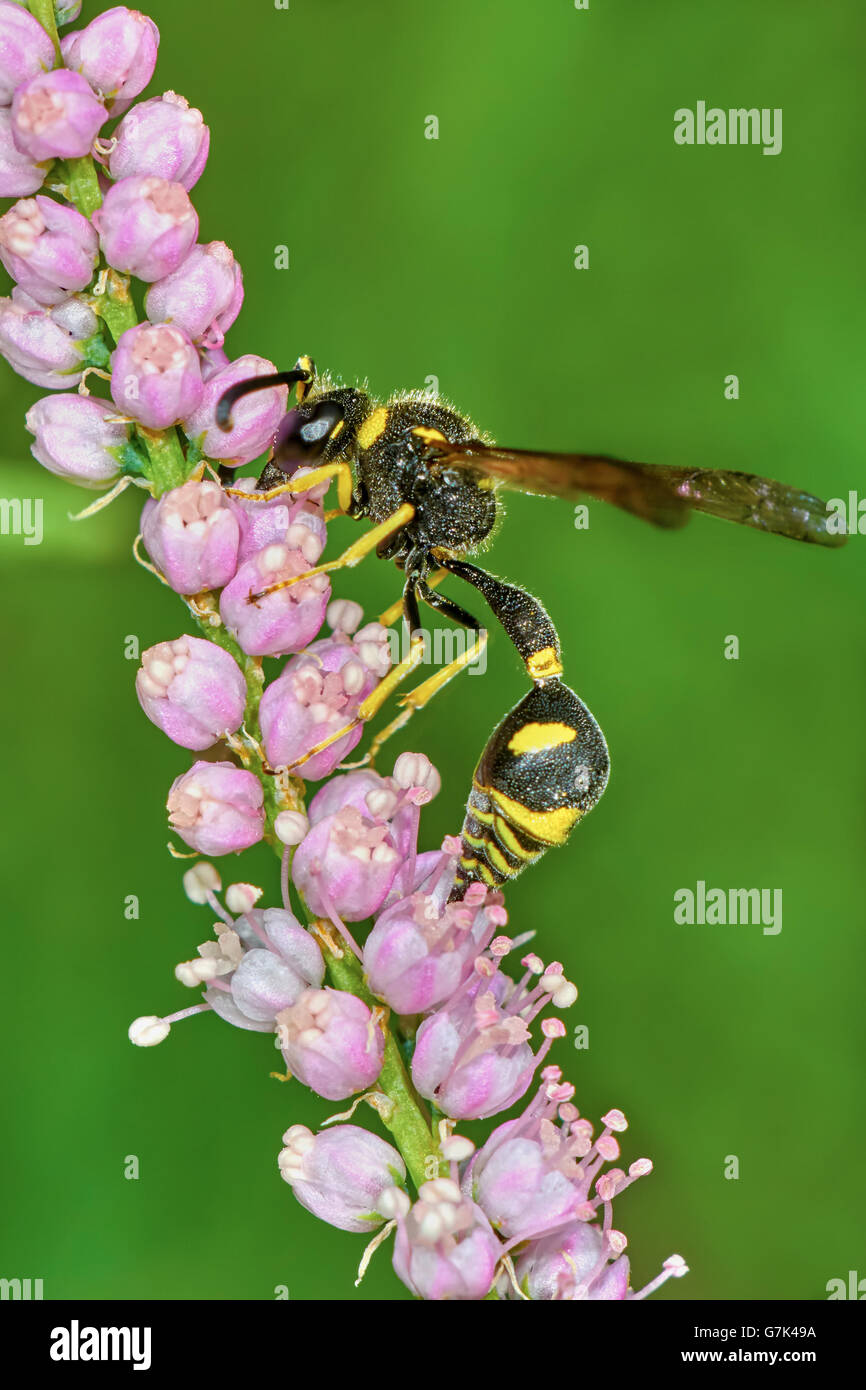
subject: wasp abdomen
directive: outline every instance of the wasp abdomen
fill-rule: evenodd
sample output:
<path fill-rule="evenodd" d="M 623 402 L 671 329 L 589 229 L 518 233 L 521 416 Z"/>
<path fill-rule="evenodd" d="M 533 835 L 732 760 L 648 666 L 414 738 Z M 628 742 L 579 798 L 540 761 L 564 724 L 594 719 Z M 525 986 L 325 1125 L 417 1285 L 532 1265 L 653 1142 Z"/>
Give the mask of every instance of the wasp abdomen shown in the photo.
<path fill-rule="evenodd" d="M 463 848 L 454 895 L 461 895 L 467 883 L 476 880 L 495 888 L 539 858 L 550 846 L 564 844 L 577 821 L 595 805 L 605 789 L 609 772 L 609 754 L 603 734 L 592 714 L 572 690 L 556 678 L 535 686 L 510 712 L 490 737 L 475 771 L 462 834 Z"/>

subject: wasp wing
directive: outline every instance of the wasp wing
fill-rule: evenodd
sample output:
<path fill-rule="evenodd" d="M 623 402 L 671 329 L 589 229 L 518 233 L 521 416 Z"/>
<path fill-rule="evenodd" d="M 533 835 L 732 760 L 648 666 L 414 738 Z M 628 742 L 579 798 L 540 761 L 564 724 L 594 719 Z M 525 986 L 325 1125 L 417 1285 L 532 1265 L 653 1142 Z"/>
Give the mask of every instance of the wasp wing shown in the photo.
<path fill-rule="evenodd" d="M 512 489 L 570 499 L 586 495 L 610 503 L 658 526 L 672 528 L 684 525 L 693 509 L 757 529 L 831 547 L 842 545 L 846 537 L 828 526 L 834 515 L 820 498 L 760 476 L 725 470 L 697 469 L 628 462 L 601 455 L 573 454 L 551 454 L 489 446 L 480 441 L 439 452 L 433 461 L 440 466 L 470 470 Z"/>

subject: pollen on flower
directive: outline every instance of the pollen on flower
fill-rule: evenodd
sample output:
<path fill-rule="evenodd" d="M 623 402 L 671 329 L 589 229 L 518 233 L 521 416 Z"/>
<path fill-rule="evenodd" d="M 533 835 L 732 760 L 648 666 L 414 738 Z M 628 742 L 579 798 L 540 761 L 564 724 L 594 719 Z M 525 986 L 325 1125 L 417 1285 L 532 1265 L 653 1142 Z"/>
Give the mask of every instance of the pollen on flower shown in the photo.
<path fill-rule="evenodd" d="M 300 844 L 305 837 L 309 829 L 309 822 L 306 816 L 299 812 L 283 811 L 276 816 L 274 822 L 274 830 L 281 843 L 287 846 L 294 846 Z"/>
<path fill-rule="evenodd" d="M 263 894 L 263 889 L 249 883 L 239 882 L 228 885 L 225 894 L 225 903 L 228 911 L 237 915 L 242 915 L 250 911 Z"/>
<path fill-rule="evenodd" d="M 133 1021 L 128 1030 L 128 1035 L 131 1042 L 137 1046 L 146 1047 L 157 1045 L 167 1037 L 170 1031 L 170 1025 L 163 1019 L 156 1016 L 142 1016 Z"/>
<path fill-rule="evenodd" d="M 221 887 L 221 881 L 219 873 L 214 865 L 206 861 L 201 861 L 185 871 L 182 882 L 185 894 L 194 903 L 201 905 L 207 902 L 210 894 L 219 892 Z"/>

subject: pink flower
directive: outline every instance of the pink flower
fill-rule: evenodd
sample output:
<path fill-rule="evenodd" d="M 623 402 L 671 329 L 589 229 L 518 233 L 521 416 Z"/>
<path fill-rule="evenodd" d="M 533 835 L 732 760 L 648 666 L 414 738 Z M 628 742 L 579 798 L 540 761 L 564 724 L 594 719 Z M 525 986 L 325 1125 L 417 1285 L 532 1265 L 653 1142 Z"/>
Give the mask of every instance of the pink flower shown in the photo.
<path fill-rule="evenodd" d="M 285 543 L 270 545 L 239 566 L 235 576 L 226 586 L 220 598 L 220 613 L 227 628 L 248 655 L 278 656 L 302 650 L 315 637 L 323 622 L 330 595 L 330 584 L 326 575 L 318 575 L 256 598 L 271 586 L 305 573 L 320 553 L 318 541 L 305 526 L 292 527 L 287 533 Z"/>
<path fill-rule="evenodd" d="M 170 825 L 187 845 L 208 856 L 217 856 L 243 850 L 262 839 L 264 827 L 263 794 L 261 784 L 255 775 L 228 762 L 198 761 L 172 784 L 167 801 Z"/>
<path fill-rule="evenodd" d="M 368 1006 L 353 994 L 329 988 L 307 989 L 292 1006 L 282 1011 L 277 1017 L 279 1042 L 287 1067 L 303 1083 L 328 1100 L 342 1100 L 373 1085 L 381 1071 L 384 1054 L 384 1036 Z"/>
<path fill-rule="evenodd" d="M 362 815 L 351 806 L 325 817 L 313 826 L 296 850 L 292 864 L 293 881 L 315 915 L 343 921 L 360 921 L 372 915 L 382 906 L 393 883 L 402 859 L 387 822 Z"/>
<path fill-rule="evenodd" d="M 220 241 L 194 246 L 176 271 L 151 285 L 145 297 L 145 311 L 152 322 L 170 322 L 184 329 L 194 341 L 213 347 L 221 345 L 225 333 L 238 316 L 243 300 L 243 282 L 240 268 L 228 246 Z M 242 362 L 260 362 L 258 358 L 242 358 Z M 207 392 L 198 413 L 207 407 Z"/>
<path fill-rule="evenodd" d="M 211 746 L 226 734 L 235 732 L 242 723 L 246 699 L 246 681 L 234 658 L 214 643 L 190 636 L 183 636 L 172 642 L 163 642 L 145 651 L 142 656 L 142 665 L 136 677 L 136 691 L 143 710 L 149 719 L 177 744 L 193 750 L 202 750 Z"/>
<path fill-rule="evenodd" d="M 50 198 L 41 196 L 18 201 L 0 220 L 0 259 L 12 278 L 36 301 L 48 305 L 60 303 L 72 293 L 86 288 L 92 279 L 98 256 L 98 241 L 91 223 L 73 208 L 65 206 Z"/>
<path fill-rule="evenodd" d="M 470 884 L 461 902 L 447 902 L 454 881 L 455 859 L 448 858 L 419 890 L 395 902 L 381 912 L 364 945 L 363 961 L 370 988 L 399 1014 L 421 1014 L 445 1001 L 472 972 L 475 957 L 488 946 L 496 930 L 508 920 L 499 894 L 488 893 L 482 884 Z"/>
<path fill-rule="evenodd" d="M 277 1014 L 297 1001 L 309 986 L 320 986 L 326 967 L 318 944 L 289 911 L 283 909 L 247 910 L 234 922 L 217 902 L 212 903 L 221 920 L 215 926 L 217 942 L 204 942 L 199 948 L 199 957 L 180 963 L 174 973 L 183 984 L 193 988 L 205 983 L 205 1001 L 224 1021 L 247 1031 L 274 1032 Z M 226 894 L 227 903 L 232 897 L 231 887 Z M 250 885 L 235 886 L 250 889 Z"/>
<path fill-rule="evenodd" d="M 190 106 L 186 99 L 170 90 L 161 95 L 137 104 L 123 118 L 115 129 L 113 137 L 116 142 L 109 156 L 108 167 L 113 179 L 151 175 L 179 183 L 188 190 L 195 184 L 203 172 L 208 157 L 210 133 L 199 110 Z"/>
<path fill-rule="evenodd" d="M 354 720 L 360 704 L 387 671 L 389 663 L 386 629 L 371 623 L 369 635 L 359 634 L 361 641 L 352 641 L 346 632 L 312 643 L 302 654 L 289 660 L 279 677 L 264 690 L 260 705 L 260 719 L 267 758 L 273 767 L 297 764 L 309 750 Z M 359 742 L 363 729 L 362 724 L 314 756 L 302 762 L 298 772 L 307 780 L 327 777 Z"/>
<path fill-rule="evenodd" d="M 34 193 L 42 186 L 45 176 L 46 166 L 35 163 L 30 156 L 20 151 L 14 143 L 12 129 L 12 114 L 9 108 L 0 107 L 0 197 L 23 197 Z"/>
<path fill-rule="evenodd" d="M 119 409 L 152 429 L 163 429 L 177 422 L 194 410 L 201 398 L 203 390 L 198 355 L 194 346 L 181 328 L 166 324 L 145 324 L 134 325 L 122 334 L 111 359 L 111 394 Z"/>
<path fill-rule="evenodd" d="M 497 938 L 487 955 L 475 960 L 475 974 L 463 982 L 448 1002 L 420 1024 L 412 1061 L 412 1078 L 419 1092 L 453 1119 L 487 1118 L 511 1106 L 524 1095 L 555 1038 L 563 1036 L 565 1029 L 560 1019 L 545 1019 L 540 1027 L 545 1041 L 534 1056 L 530 1046 L 529 1022 L 551 1000 L 563 1008 L 572 1003 L 577 993 L 562 975 L 556 962 L 546 969 L 537 956 L 524 957 L 526 973 L 517 986 L 498 970 L 499 962 L 512 946 L 508 938 Z"/>
<path fill-rule="evenodd" d="M 296 885 L 305 893 L 319 915 L 327 915 L 338 925 L 340 920 L 360 920 L 380 910 L 385 904 L 416 890 L 444 860 L 442 854 L 417 855 L 420 804 L 430 799 L 440 785 L 437 771 L 425 756 L 406 753 L 397 758 L 393 776 L 385 779 L 373 771 L 359 771 L 332 778 L 312 799 L 309 809 L 310 831 L 292 861 Z M 448 860 L 453 879 L 454 856 Z"/>
<path fill-rule="evenodd" d="M 515 1272 L 518 1283 L 532 1301 L 608 1301 L 625 1300 L 629 1295 L 629 1258 L 621 1252 L 620 1231 L 604 1232 L 592 1224 L 576 1223 L 567 1228 L 528 1245 L 516 1261 Z M 503 1292 L 506 1298 L 517 1297 L 510 1288 L 506 1289 L 503 1280 Z"/>
<path fill-rule="evenodd" d="M 463 1197 L 457 1184 L 450 1179 L 438 1178 L 421 1184 L 418 1200 L 405 1217 L 399 1217 L 392 1266 L 404 1284 L 420 1298 L 433 1301 L 452 1300 L 483 1300 L 491 1289 L 502 1249 L 483 1212 Z"/>
<path fill-rule="evenodd" d="M 198 217 L 182 184 L 151 176 L 135 176 L 122 179 L 109 189 L 100 208 L 93 213 L 92 221 L 99 234 L 102 251 L 110 265 L 147 282 L 157 281 L 177 270 L 195 242 L 198 234 Z"/>
<path fill-rule="evenodd" d="M 191 481 L 166 493 L 159 499 L 146 502 L 142 513 L 141 530 L 148 553 L 174 589 L 181 594 L 196 594 L 205 590 L 221 588 L 232 576 L 236 563 L 239 533 L 237 520 L 221 488 L 213 481 Z"/>
<path fill-rule="evenodd" d="M 127 442 L 127 431 L 125 425 L 109 422 L 114 410 L 96 397 L 65 393 L 40 398 L 26 414 L 26 427 L 36 437 L 30 449 L 37 461 L 54 473 L 85 486 L 99 488 L 117 479 Z"/>
<path fill-rule="evenodd" d="M 100 128 L 107 118 L 106 110 L 83 77 L 63 67 L 51 71 L 38 73 L 16 89 L 12 104 L 12 135 L 18 149 L 37 162 L 55 157 L 72 158 L 87 155 Z"/>
<path fill-rule="evenodd" d="M 54 47 L 50 37 L 40 23 L 22 5 L 9 3 L 4 1 L 0 6 L 0 105 L 8 105 L 12 100 L 16 89 L 36 74 L 53 68 L 55 57 Z"/>
<path fill-rule="evenodd" d="M 159 31 L 152 19 L 137 11 L 119 5 L 99 15 L 82 30 L 70 32 L 61 41 L 62 57 L 67 67 L 81 73 L 94 90 L 99 92 L 104 99 L 113 99 L 113 114 L 118 114 L 149 82 L 154 72 L 159 42 Z"/>
<path fill-rule="evenodd" d="M 326 527 L 320 502 L 313 500 L 310 493 L 286 494 L 268 501 L 233 496 L 229 497 L 241 527 L 240 562 L 245 561 L 272 543 L 284 543 L 290 526 L 297 521 L 313 533 L 321 555 L 326 543 Z M 255 477 L 235 477 L 231 488 L 246 493 L 255 493 L 257 482 Z M 312 554 L 312 543 L 308 543 L 308 548 Z"/>
<path fill-rule="evenodd" d="M 283 1136 L 284 1147 L 279 1156 L 279 1171 L 301 1204 L 320 1219 L 340 1229 L 355 1232 L 370 1232 L 384 1220 L 376 1208 L 384 1192 L 393 1198 L 395 1188 L 405 1182 L 406 1168 L 400 1153 L 382 1139 L 355 1125 L 342 1124 L 314 1135 L 305 1125 L 292 1125 Z"/>
<path fill-rule="evenodd" d="M 275 365 L 266 359 L 249 354 L 237 359 L 224 369 L 208 377 L 199 409 L 184 422 L 185 433 L 210 457 L 227 461 L 231 466 L 249 463 L 269 446 L 286 411 L 288 388 L 284 386 L 263 389 L 240 399 L 232 409 L 231 429 L 224 431 L 214 421 L 218 401 L 228 388 L 240 381 L 276 372 Z"/>
<path fill-rule="evenodd" d="M 89 307 L 73 297 L 50 308 L 38 304 L 18 287 L 14 287 L 11 299 L 0 299 L 0 352 L 20 376 L 45 389 L 65 389 L 77 385 L 83 373 L 86 344 L 99 330 L 98 320 Z"/>

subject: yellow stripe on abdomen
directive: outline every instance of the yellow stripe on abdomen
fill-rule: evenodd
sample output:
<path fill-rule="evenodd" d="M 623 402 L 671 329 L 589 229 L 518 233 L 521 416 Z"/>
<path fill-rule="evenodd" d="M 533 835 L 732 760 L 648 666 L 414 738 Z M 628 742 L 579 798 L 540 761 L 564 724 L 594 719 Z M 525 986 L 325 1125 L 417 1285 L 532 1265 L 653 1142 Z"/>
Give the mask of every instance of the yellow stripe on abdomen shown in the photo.
<path fill-rule="evenodd" d="M 565 806 L 545 811 L 535 811 L 491 788 L 488 795 L 506 819 L 519 829 L 547 846 L 564 844 L 581 813 L 578 808 Z"/>
<path fill-rule="evenodd" d="M 524 725 L 513 734 L 507 745 L 508 750 L 516 755 L 524 753 L 546 751 L 573 741 L 576 737 L 576 730 L 568 725 L 560 722 L 531 722 Z"/>

